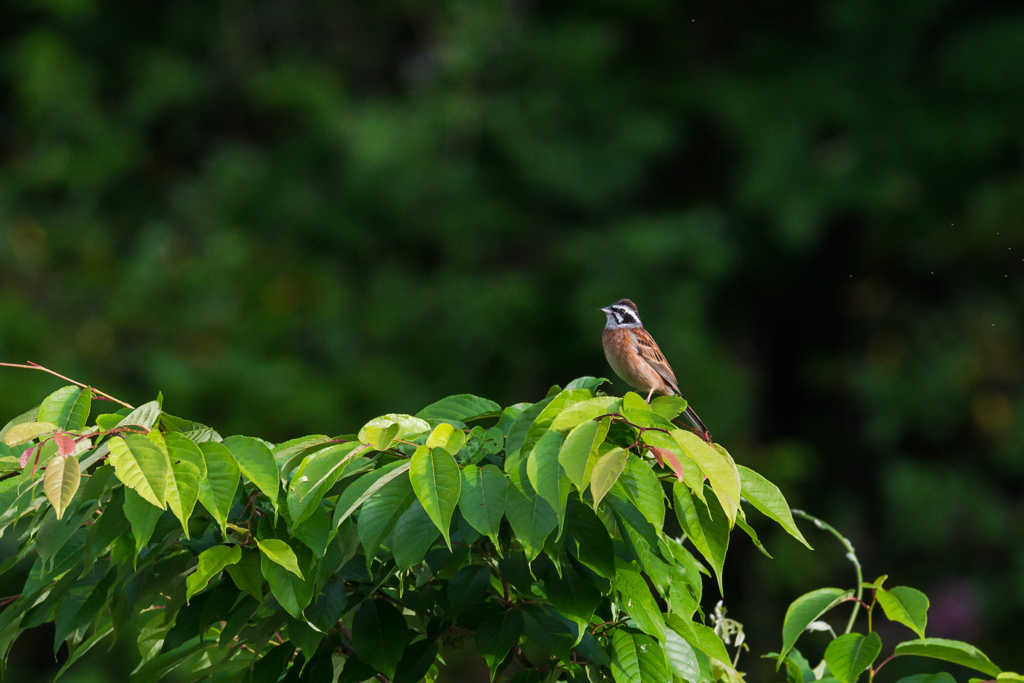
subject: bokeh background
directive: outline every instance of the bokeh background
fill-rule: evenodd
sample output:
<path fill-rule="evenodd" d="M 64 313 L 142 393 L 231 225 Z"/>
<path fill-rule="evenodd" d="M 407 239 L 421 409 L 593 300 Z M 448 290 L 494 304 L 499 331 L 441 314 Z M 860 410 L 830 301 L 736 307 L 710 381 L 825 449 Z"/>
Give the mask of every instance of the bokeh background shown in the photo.
<path fill-rule="evenodd" d="M 779 0 L 775 2 L 650 0 L 289 2 L 282 0 L 5 0 L 0 23 L 0 361 L 34 360 L 138 404 L 164 391 L 167 410 L 220 427 L 277 441 L 309 432 L 349 432 L 381 412 L 409 412 L 450 393 L 472 392 L 506 403 L 534 400 L 578 375 L 610 375 L 600 349 L 601 305 L 630 296 L 676 369 L 687 398 L 732 455 L 778 482 L 792 503 L 829 521 L 853 539 L 868 575 L 921 588 L 933 598 L 928 635 L 970 640 L 1006 669 L 1024 670 L 1024 347 L 1024 6 L 997 0 Z M 773 562 L 736 537 L 726 565 L 726 606 L 745 625 L 751 650 L 739 662 L 752 681 L 774 680 L 773 668 L 758 657 L 776 648 L 787 602 L 812 588 L 852 583 L 851 567 L 828 537 L 809 531 L 813 554 L 760 523 Z M 0 416 L 5 422 L 61 383 L 40 373 L 0 369 Z M 17 644 L 11 671 L 21 680 L 48 680 L 55 669 L 47 634 Z M 126 657 L 101 653 L 77 672 L 77 681 L 123 681 Z M 810 636 L 807 650 L 820 653 L 827 639 Z"/>

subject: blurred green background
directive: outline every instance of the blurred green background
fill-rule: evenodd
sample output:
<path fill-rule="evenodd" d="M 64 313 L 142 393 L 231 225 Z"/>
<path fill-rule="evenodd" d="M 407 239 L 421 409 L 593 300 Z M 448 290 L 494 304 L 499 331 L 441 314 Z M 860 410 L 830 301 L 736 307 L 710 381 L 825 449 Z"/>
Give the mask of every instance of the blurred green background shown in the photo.
<path fill-rule="evenodd" d="M 411 412 L 444 395 L 468 391 L 507 403 L 534 400 L 578 375 L 610 375 L 600 347 L 601 305 L 630 296 L 678 373 L 685 396 L 732 455 L 778 482 L 792 503 L 830 521 L 854 540 L 869 580 L 884 572 L 932 597 L 929 635 L 971 640 L 1005 669 L 1024 669 L 1024 349 L 1024 6 L 991 0 L 572 1 L 534 2 L 380 0 L 376 2 L 5 0 L 0 23 L 0 361 L 35 360 L 138 405 L 163 390 L 169 412 L 276 441 L 310 432 L 349 432 L 381 412 Z M 746 626 L 752 651 L 739 662 L 752 681 L 772 680 L 772 667 L 757 657 L 778 647 L 784 607 L 797 595 L 824 585 L 849 585 L 853 575 L 835 543 L 813 532 L 814 554 L 762 524 L 773 562 L 737 537 L 726 565 L 726 606 Z M 38 373 L 0 369 L 0 419 L 9 420 L 62 383 Z M 54 670 L 47 633 L 17 643 L 11 670 L 22 680 L 47 680 Z M 78 681 L 122 681 L 124 658 L 100 654 L 78 672 Z M 808 637 L 809 654 L 823 651 L 826 637 Z"/>

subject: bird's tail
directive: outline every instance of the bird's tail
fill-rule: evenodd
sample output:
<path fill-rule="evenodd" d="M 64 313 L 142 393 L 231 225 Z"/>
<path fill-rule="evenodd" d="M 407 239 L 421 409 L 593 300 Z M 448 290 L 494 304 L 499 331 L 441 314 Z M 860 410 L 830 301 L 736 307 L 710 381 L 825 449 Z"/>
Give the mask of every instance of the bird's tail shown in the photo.
<path fill-rule="evenodd" d="M 684 413 L 697 430 L 699 436 L 709 443 L 712 443 L 711 435 L 704 424 L 690 406 L 687 406 Z"/>

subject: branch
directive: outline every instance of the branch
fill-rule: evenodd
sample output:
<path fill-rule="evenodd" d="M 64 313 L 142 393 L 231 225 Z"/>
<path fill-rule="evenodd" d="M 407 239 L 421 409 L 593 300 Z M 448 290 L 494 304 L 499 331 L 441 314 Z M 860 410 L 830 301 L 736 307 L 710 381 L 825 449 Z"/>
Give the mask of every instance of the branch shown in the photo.
<path fill-rule="evenodd" d="M 26 364 L 20 364 L 0 362 L 0 366 L 23 369 L 39 370 L 48 373 L 78 386 L 84 389 L 88 387 L 97 397 L 117 403 L 129 409 L 135 409 L 131 405 L 112 396 L 104 392 L 67 377 L 31 361 Z"/>

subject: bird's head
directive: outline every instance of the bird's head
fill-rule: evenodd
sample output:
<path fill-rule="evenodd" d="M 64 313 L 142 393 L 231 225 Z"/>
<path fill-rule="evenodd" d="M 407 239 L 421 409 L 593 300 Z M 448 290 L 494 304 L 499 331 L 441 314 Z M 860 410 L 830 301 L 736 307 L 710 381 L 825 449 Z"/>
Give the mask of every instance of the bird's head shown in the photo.
<path fill-rule="evenodd" d="M 628 299 L 620 299 L 620 300 L 606 307 L 599 309 L 607 315 L 606 329 L 633 328 L 642 326 L 636 305 Z"/>

